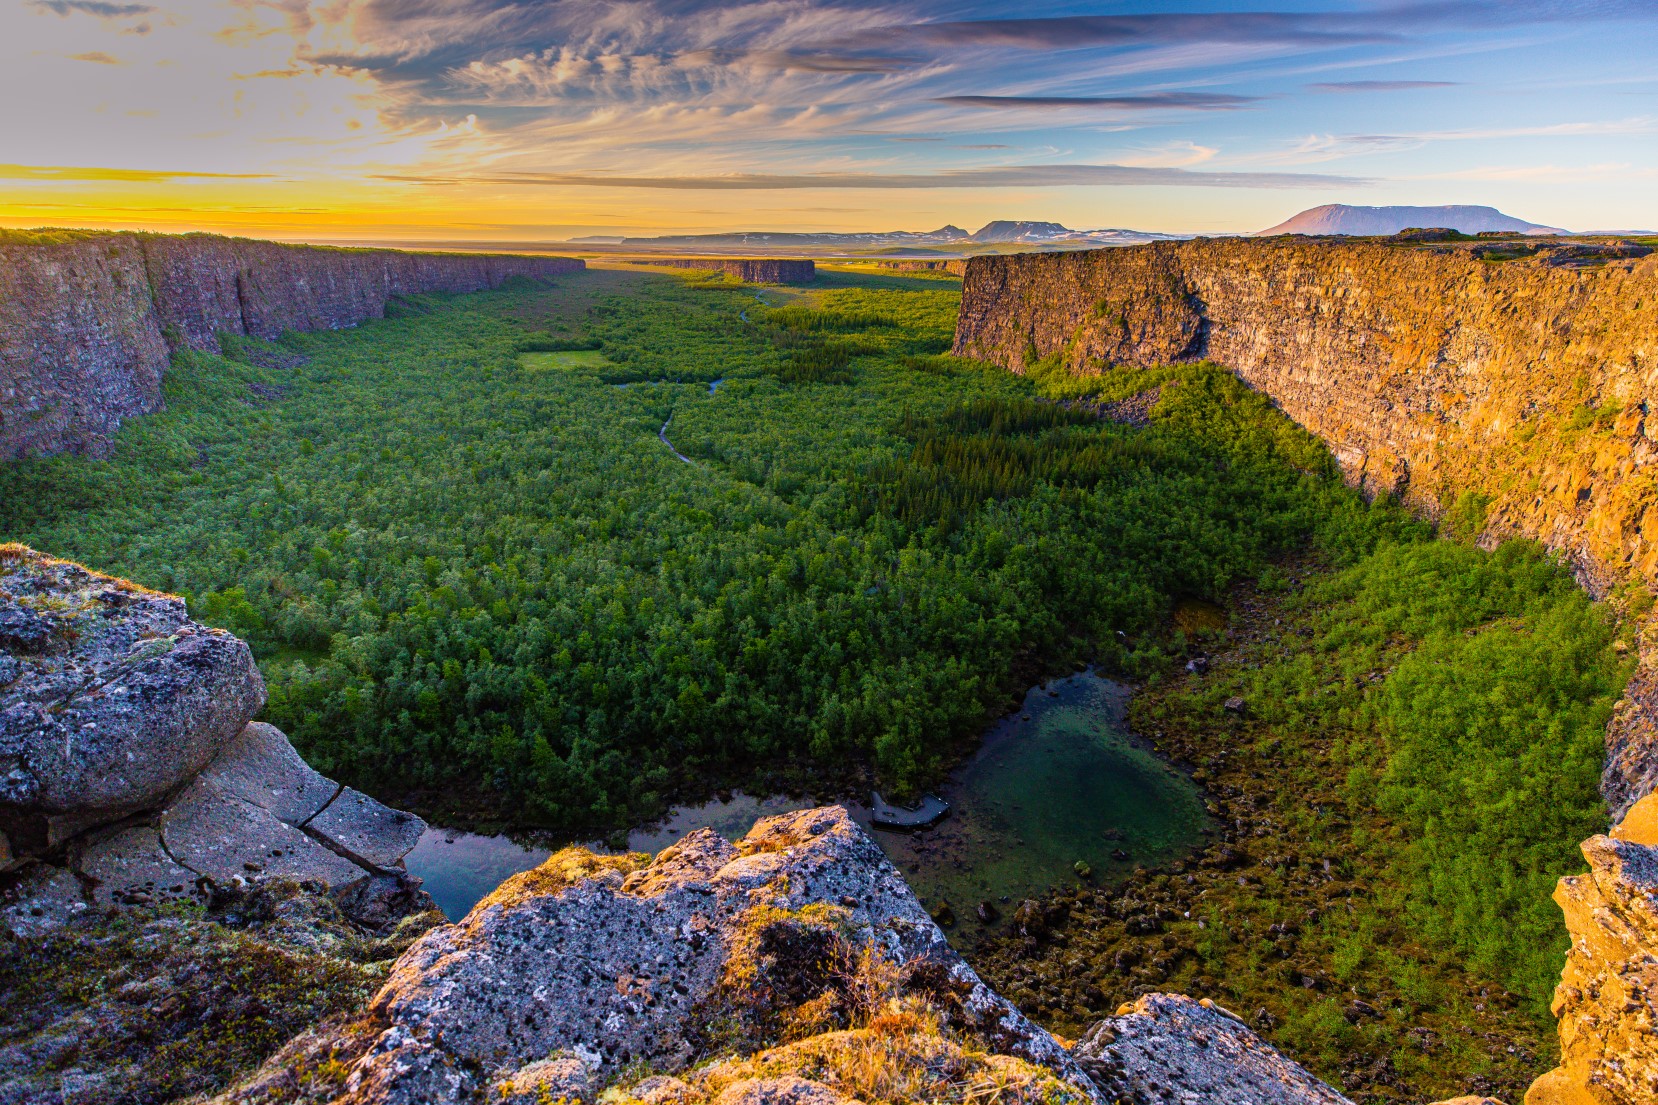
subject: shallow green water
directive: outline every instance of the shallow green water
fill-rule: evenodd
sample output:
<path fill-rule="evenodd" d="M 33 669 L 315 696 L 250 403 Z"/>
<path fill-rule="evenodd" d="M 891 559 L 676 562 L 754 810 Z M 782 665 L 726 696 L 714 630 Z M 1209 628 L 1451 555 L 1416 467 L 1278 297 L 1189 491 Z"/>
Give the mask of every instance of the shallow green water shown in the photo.
<path fill-rule="evenodd" d="M 1022 898 L 1078 879 L 1073 866 L 1080 861 L 1092 869 L 1092 881 L 1110 883 L 1137 866 L 1165 863 L 1194 849 L 1202 840 L 1205 813 L 1196 786 L 1133 741 L 1122 724 L 1129 689 L 1086 672 L 1030 691 L 1021 710 L 992 726 L 979 752 L 936 791 L 952 804 L 952 814 L 936 828 L 913 834 L 872 831 L 930 909 L 949 904 L 958 934 L 970 936 L 984 927 L 974 913 L 978 902 L 987 901 L 1004 916 Z M 431 829 L 407 860 L 448 915 L 457 918 L 508 874 L 535 866 L 551 847 L 525 847 L 503 837 L 484 837 Z M 813 799 L 735 795 L 731 801 L 677 809 L 662 823 L 630 834 L 629 849 L 654 853 L 695 828 L 709 826 L 731 838 L 741 837 L 757 818 L 821 804 Z M 868 807 L 845 802 L 858 821 L 868 827 Z"/>

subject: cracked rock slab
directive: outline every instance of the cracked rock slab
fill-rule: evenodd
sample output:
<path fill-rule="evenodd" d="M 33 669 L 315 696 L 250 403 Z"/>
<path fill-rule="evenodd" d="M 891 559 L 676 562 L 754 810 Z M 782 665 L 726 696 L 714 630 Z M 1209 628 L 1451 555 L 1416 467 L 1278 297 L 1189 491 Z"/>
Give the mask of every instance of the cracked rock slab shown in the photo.
<path fill-rule="evenodd" d="M 1179 995 L 1148 994 L 1122 1013 L 1095 1026 L 1073 1050 L 1073 1056 L 1099 1087 L 1103 1100 L 1129 1105 L 1163 1105 L 1167 1102 L 1224 1102 L 1228 1105 L 1352 1105 L 1346 1098 L 1263 1041 L 1238 1018 L 1220 1007 Z"/>
<path fill-rule="evenodd" d="M 154 826 L 144 825 L 121 829 L 103 837 L 83 850 L 78 861 L 79 871 L 94 882 L 92 896 L 95 904 L 106 908 L 124 905 L 152 905 L 200 897 L 197 873 L 176 863 L 163 849 L 159 831 Z"/>
<path fill-rule="evenodd" d="M 341 789 L 340 785 L 324 777 L 304 762 L 282 731 L 269 724 L 254 722 L 248 724 L 228 747 L 203 771 L 202 776 L 239 798 L 268 810 L 281 821 L 297 826 L 317 815 Z"/>
<path fill-rule="evenodd" d="M 167 851 L 180 863 L 216 882 L 249 881 L 274 877 L 316 882 L 335 890 L 367 878 L 369 873 L 263 808 L 243 800 L 209 779 L 197 779 L 161 817 L 161 839 Z"/>
<path fill-rule="evenodd" d="M 365 865 L 384 869 L 396 866 L 415 845 L 426 828 L 425 822 L 413 814 L 393 809 L 360 792 L 347 787 L 304 827 L 309 831 L 328 840 L 343 853 Z"/>

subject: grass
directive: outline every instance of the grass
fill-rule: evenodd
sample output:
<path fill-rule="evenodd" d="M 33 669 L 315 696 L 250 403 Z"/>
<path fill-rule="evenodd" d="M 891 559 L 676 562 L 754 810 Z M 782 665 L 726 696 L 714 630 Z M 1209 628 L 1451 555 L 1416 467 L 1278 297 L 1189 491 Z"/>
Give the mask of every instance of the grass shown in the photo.
<path fill-rule="evenodd" d="M 570 369 L 591 370 L 609 368 L 615 365 L 603 352 L 595 350 L 577 350 L 561 352 L 528 352 L 520 355 L 520 362 L 527 370 L 540 371 L 559 369 Z"/>

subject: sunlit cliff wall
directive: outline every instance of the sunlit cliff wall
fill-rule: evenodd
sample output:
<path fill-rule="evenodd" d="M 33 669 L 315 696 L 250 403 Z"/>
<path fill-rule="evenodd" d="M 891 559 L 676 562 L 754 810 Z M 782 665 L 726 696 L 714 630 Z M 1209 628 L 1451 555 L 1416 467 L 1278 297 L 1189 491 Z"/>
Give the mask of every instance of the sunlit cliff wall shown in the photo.
<path fill-rule="evenodd" d="M 0 244 L 0 458 L 64 451 L 98 451 L 124 418 L 159 409 L 160 381 L 175 347 L 215 350 L 217 333 L 272 338 L 284 331 L 340 328 L 382 316 L 389 298 L 421 292 L 466 292 L 495 287 L 513 276 L 543 278 L 584 268 L 580 260 L 551 257 L 327 249 L 200 235 L 178 237 L 116 233 L 40 243 Z"/>
<path fill-rule="evenodd" d="M 1076 253 L 974 258 L 967 265 L 954 351 L 1022 371 L 1029 360 L 1054 355 L 1074 374 L 1208 359 L 1231 369 L 1328 443 L 1352 479 L 1436 514 L 1467 490 L 1489 495 L 1487 537 L 1530 536 L 1563 553 L 1598 594 L 1630 576 L 1658 586 L 1658 422 L 1648 416 L 1658 392 L 1658 255 L 1579 268 L 1547 263 L 1548 255 L 1493 264 L 1468 252 L 1362 242 L 1196 240 Z M 1638 674 L 1610 735 L 1605 792 L 1616 816 L 1658 780 L 1658 680 L 1650 663 Z"/>

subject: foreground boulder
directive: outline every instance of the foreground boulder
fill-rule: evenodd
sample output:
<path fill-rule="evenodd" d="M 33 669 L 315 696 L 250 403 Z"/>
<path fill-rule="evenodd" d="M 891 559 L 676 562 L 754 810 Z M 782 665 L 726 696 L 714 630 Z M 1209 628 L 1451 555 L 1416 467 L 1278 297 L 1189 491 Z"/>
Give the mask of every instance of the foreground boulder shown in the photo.
<path fill-rule="evenodd" d="M 247 645 L 230 634 L 191 622 L 181 598 L 156 593 L 17 546 L 0 547 L 0 747 L 0 825 L 17 855 L 42 854 L 80 831 L 159 804 L 211 762 L 265 704 L 264 686 Z"/>
<path fill-rule="evenodd" d="M 1554 898 L 1562 907 L 1572 943 L 1552 1007 L 1559 1023 L 1562 1062 L 1532 1085 L 1525 1098 L 1526 1105 L 1639 1105 L 1658 1101 L 1658 795 L 1650 795 L 1635 805 L 1609 836 L 1593 836 L 1581 846 L 1590 872 L 1560 879 Z"/>
<path fill-rule="evenodd" d="M 640 1100 L 856 1101 L 850 1082 L 828 1085 L 838 1057 L 862 1056 L 843 1067 L 869 1070 L 870 1056 L 886 1047 L 935 1055 L 936 1065 L 916 1062 L 910 1071 L 1003 1069 L 1072 1100 L 1093 1100 L 1093 1085 L 1057 1041 L 990 990 L 954 951 L 876 844 L 837 806 L 763 820 L 737 845 L 701 829 L 651 860 L 569 849 L 505 883 L 459 923 L 431 931 L 402 956 L 362 1020 L 300 1038 L 225 1102 L 286 1102 L 304 1086 L 311 1100 L 374 1105 L 586 1099 L 630 1068 L 675 1072 L 717 1053 L 753 1054 L 772 1047 L 794 1048 L 770 1070 L 748 1065 L 678 1084 L 636 1087 Z"/>
<path fill-rule="evenodd" d="M 1075 1058 L 1099 1088 L 1105 1100 L 1131 1105 L 1153 1105 L 1164 1101 L 1223 1102 L 1229 1105 L 1351 1105 L 1350 1101 L 1267 1044 L 1234 1015 L 1211 1003 L 1176 995 L 1149 994 L 1093 1028 L 1074 1050 Z"/>
<path fill-rule="evenodd" d="M 35 935 L 73 920 L 89 908 L 145 907 L 178 900 L 207 901 L 215 894 L 270 880 L 291 880 L 334 895 L 356 920 L 377 928 L 432 905 L 401 865 L 425 827 L 421 820 L 325 778 L 305 764 L 279 729 L 250 720 L 265 705 L 265 687 L 244 641 L 190 620 L 183 601 L 14 545 L 0 546 L 0 927 L 20 935 Z"/>

